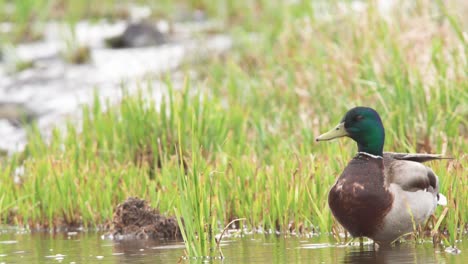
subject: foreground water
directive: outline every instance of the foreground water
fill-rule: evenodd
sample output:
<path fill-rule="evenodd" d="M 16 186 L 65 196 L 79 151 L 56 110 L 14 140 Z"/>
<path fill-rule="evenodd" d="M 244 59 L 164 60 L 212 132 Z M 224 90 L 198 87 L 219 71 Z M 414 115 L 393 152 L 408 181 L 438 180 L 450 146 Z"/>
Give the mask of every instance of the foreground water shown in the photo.
<path fill-rule="evenodd" d="M 407 244 L 389 249 L 374 251 L 371 246 L 364 246 L 361 250 L 359 246 L 338 246 L 331 240 L 320 238 L 279 238 L 274 236 L 250 235 L 245 237 L 224 241 L 222 249 L 225 258 L 222 263 L 468 263 L 468 241 L 460 242 L 457 246 L 462 250 L 461 254 L 455 255 L 446 252 L 441 248 L 434 248 L 431 242 L 417 245 Z M 100 233 L 69 233 L 65 234 L 23 233 L 5 231 L 0 234 L 0 263 L 177 263 L 185 250 L 182 242 L 167 242 L 163 243 L 143 241 L 136 241 L 118 242 L 102 239 Z M 202 260 L 189 262 L 202 263 Z"/>

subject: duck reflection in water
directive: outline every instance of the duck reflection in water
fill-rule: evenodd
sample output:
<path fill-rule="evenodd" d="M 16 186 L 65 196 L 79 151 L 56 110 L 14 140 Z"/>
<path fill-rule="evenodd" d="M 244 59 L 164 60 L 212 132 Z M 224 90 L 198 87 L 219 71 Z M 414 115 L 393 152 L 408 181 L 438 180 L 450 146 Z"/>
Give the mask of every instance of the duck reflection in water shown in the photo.
<path fill-rule="evenodd" d="M 377 264 L 398 263 L 425 263 L 423 264 L 432 263 L 440 263 L 440 259 L 441 255 L 436 254 L 437 249 L 432 247 L 426 247 L 419 245 L 396 245 L 392 247 L 373 248 L 372 246 L 360 248 L 353 248 L 347 251 L 341 263 Z"/>

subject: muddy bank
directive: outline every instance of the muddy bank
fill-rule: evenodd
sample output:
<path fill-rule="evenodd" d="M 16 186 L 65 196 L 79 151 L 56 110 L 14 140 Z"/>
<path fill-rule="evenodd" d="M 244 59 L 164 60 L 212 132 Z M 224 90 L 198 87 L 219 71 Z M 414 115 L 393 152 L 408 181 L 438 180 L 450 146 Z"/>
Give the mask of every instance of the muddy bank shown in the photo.
<path fill-rule="evenodd" d="M 134 197 L 130 197 L 125 201 L 117 206 L 114 211 L 111 229 L 111 234 L 115 240 L 144 239 L 153 239 L 157 240 L 164 239 L 180 239 L 182 238 L 178 224 L 175 217 L 167 217 L 160 214 L 159 211 L 149 206 L 147 201 Z"/>

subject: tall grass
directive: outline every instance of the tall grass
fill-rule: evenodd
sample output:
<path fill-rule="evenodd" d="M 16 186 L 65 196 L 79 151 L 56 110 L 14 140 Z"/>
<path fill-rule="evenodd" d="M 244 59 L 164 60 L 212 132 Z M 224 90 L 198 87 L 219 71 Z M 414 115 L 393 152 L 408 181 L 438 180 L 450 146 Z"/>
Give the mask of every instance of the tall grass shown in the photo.
<path fill-rule="evenodd" d="M 83 109 L 83 122 L 69 125 L 66 133 L 56 130 L 50 142 L 45 144 L 37 131 L 31 131 L 28 148 L 0 166 L 0 215 L 2 223 L 35 226 L 56 227 L 66 225 L 100 226 L 111 218 L 113 207 L 128 196 L 144 197 L 163 212 L 175 213 L 184 228 L 183 233 L 189 256 L 215 256 L 213 232 L 217 232 L 233 219 L 245 218 L 246 227 L 277 231 L 339 233 L 340 229 L 330 214 L 327 204 L 328 190 L 356 150 L 353 142 L 345 140 L 327 144 L 314 144 L 314 138 L 337 123 L 348 108 L 358 105 L 366 105 L 377 109 L 382 116 L 387 135 L 385 147 L 386 151 L 443 153 L 456 159 L 428 163 L 440 177 L 442 191 L 449 199 L 448 212 L 441 219 L 438 230 L 448 230 L 447 244 L 453 244 L 460 238 L 468 218 L 468 202 L 466 173 L 468 142 L 468 90 L 466 40 L 460 37 L 458 17 L 447 10 L 435 9 L 429 4 L 390 14 L 391 20 L 382 16 L 372 4 L 364 11 L 351 13 L 335 2 L 327 6 L 307 3 L 284 4 L 277 8 L 265 1 L 260 1 L 242 17 L 232 16 L 230 32 L 237 43 L 230 54 L 212 59 L 199 67 L 194 66 L 199 79 L 174 88 L 169 80 L 161 103 L 146 98 L 149 92 L 145 89 L 137 96 L 126 96 L 118 106 L 110 107 L 97 100 L 92 107 Z M 15 183 L 14 171 L 20 165 L 24 166 L 24 174 Z M 240 15 L 240 9 L 232 7 L 232 13 Z M 441 216 L 442 208 L 435 215 Z"/>

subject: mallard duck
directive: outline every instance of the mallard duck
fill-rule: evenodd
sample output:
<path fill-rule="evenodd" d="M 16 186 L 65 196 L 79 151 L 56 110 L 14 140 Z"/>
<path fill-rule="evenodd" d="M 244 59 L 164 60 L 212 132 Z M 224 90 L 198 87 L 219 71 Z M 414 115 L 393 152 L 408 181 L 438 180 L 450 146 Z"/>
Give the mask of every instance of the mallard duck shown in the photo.
<path fill-rule="evenodd" d="M 339 124 L 328 132 L 317 137 L 315 141 L 323 141 L 343 137 L 349 137 L 357 143 L 358 153 L 348 164 L 329 192 L 328 200 L 329 206 L 334 216 L 341 225 L 354 237 L 368 237 L 380 244 L 388 244 L 405 234 L 412 232 L 415 226 L 422 224 L 432 215 L 438 204 L 446 205 L 446 198 L 439 191 L 439 183 L 437 175 L 428 167 L 422 164 L 422 162 L 444 158 L 440 155 L 428 154 L 412 154 L 383 152 L 385 134 L 384 129 L 380 116 L 374 109 L 366 107 L 355 107 L 348 111 Z"/>

